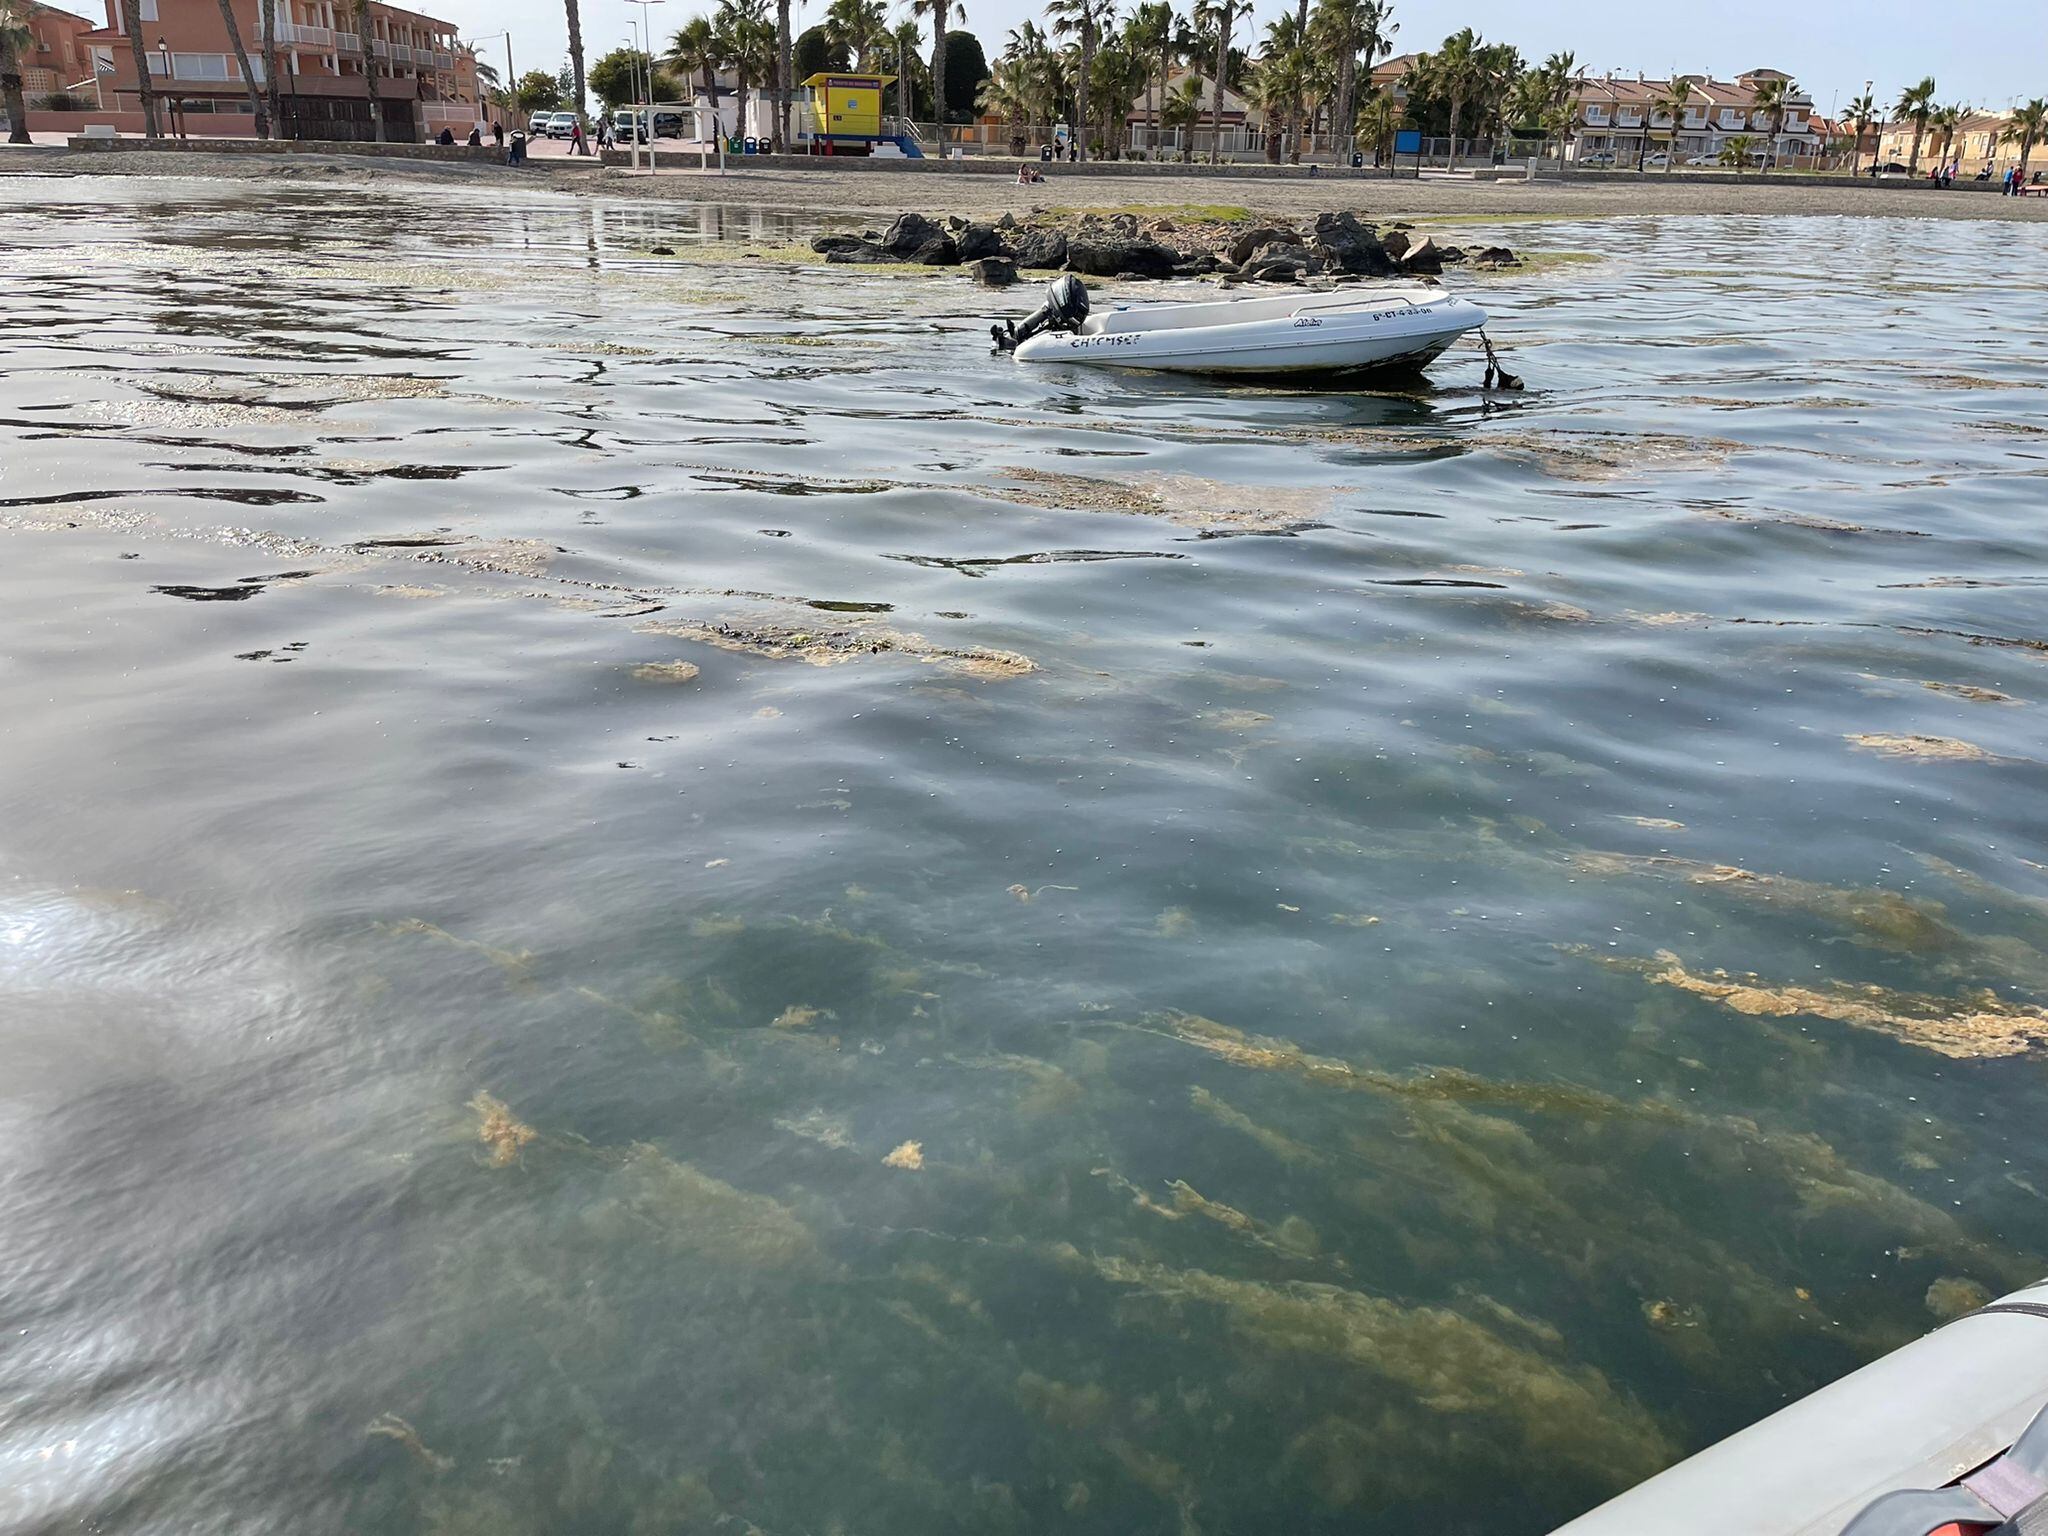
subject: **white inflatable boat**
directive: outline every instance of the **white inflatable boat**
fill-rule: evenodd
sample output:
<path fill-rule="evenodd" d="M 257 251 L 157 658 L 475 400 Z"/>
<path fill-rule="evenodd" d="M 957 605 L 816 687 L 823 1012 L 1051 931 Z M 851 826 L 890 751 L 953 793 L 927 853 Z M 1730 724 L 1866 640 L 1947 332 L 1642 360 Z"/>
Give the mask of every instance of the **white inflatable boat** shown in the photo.
<path fill-rule="evenodd" d="M 1090 315 L 1085 289 L 1072 277 L 1057 280 L 1044 307 L 1018 327 L 995 327 L 996 342 L 1020 361 L 1217 374 L 1304 375 L 1421 368 L 1459 337 L 1484 325 L 1488 317 L 1476 304 L 1438 288 L 1415 285 L 1359 288 L 1218 301 L 1132 305 Z"/>
<path fill-rule="evenodd" d="M 1555 1532 L 1554 1536 L 1978 1536 L 2038 1536 L 2048 1524 L 2048 1281 L 1971 1312 L 1668 1470 Z"/>

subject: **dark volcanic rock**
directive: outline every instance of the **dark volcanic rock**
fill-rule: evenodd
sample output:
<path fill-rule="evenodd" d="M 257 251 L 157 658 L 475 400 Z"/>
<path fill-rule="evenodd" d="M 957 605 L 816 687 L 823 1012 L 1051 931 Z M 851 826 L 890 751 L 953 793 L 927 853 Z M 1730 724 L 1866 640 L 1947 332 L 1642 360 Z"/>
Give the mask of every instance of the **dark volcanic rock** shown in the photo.
<path fill-rule="evenodd" d="M 988 257 L 1007 257 L 1010 253 L 1001 235 L 993 225 L 969 223 L 956 233 L 954 237 L 962 261 L 973 261 Z"/>
<path fill-rule="evenodd" d="M 1067 269 L 1087 275 L 1104 277 L 1125 276 L 1164 278 L 1172 275 L 1179 260 L 1178 254 L 1169 248 L 1151 241 L 1099 238 L 1069 240 L 1067 250 Z"/>
<path fill-rule="evenodd" d="M 969 263 L 969 268 L 976 282 L 982 286 L 993 288 L 1007 287 L 1018 280 L 1017 268 L 1011 260 L 997 256 L 984 256 Z"/>
<path fill-rule="evenodd" d="M 1410 245 L 1408 237 L 1399 227 L 1391 230 L 1381 238 L 1383 247 L 1389 256 L 1397 261 L 1404 256 Z"/>
<path fill-rule="evenodd" d="M 1021 269 L 1054 270 L 1065 266 L 1068 258 L 1068 240 L 1060 230 L 1028 227 L 1016 234 L 1011 242 L 1014 260 Z"/>
<path fill-rule="evenodd" d="M 1294 232 L 1269 226 L 1259 226 L 1241 233 L 1233 239 L 1226 253 L 1232 262 L 1242 267 L 1258 252 L 1273 243 L 1298 244 L 1301 237 Z"/>
<path fill-rule="evenodd" d="M 1396 270 L 1395 262 L 1378 236 L 1350 212 L 1319 214 L 1306 234 L 1309 249 L 1334 270 L 1368 276 L 1388 276 Z"/>
<path fill-rule="evenodd" d="M 915 259 L 918 253 L 933 242 L 945 237 L 945 231 L 935 222 L 916 213 L 903 213 L 893 221 L 882 238 L 881 244 L 889 253 L 903 259 Z"/>
<path fill-rule="evenodd" d="M 810 243 L 811 249 L 816 253 L 828 255 L 836 251 L 848 252 L 857 251 L 869 243 L 869 239 L 848 233 L 826 233 L 814 237 Z"/>
<path fill-rule="evenodd" d="M 1520 260 L 1509 248 L 1491 245 L 1472 254 L 1471 261 L 1474 266 L 1487 266 L 1491 267 L 1520 265 Z"/>
<path fill-rule="evenodd" d="M 957 244 L 951 235 L 942 234 L 925 243 L 910 258 L 914 263 L 929 266 L 949 266 L 959 264 L 961 258 Z"/>
<path fill-rule="evenodd" d="M 835 264 L 893 264 L 898 258 L 891 255 L 878 244 L 867 241 L 859 241 L 850 247 L 835 248 L 824 252 L 827 263 Z"/>
<path fill-rule="evenodd" d="M 1297 282 L 1307 272 L 1309 264 L 1301 255 L 1276 253 L 1258 259 L 1245 267 L 1241 274 L 1246 280 L 1268 282 Z"/>
<path fill-rule="evenodd" d="M 1425 235 L 1421 241 L 1410 246 L 1401 263 L 1401 270 L 1413 274 L 1438 274 L 1443 270 L 1442 254 L 1431 237 Z"/>

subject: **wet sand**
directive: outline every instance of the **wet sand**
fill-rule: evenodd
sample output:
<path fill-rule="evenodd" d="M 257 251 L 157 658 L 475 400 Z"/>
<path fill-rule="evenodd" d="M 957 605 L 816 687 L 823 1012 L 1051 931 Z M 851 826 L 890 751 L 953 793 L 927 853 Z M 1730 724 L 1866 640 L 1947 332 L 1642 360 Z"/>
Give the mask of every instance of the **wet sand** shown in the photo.
<path fill-rule="evenodd" d="M 520 176 L 527 190 L 618 199 L 705 201 L 883 216 L 906 210 L 967 216 L 1083 208 L 1175 209 L 1218 206 L 1294 218 L 1344 206 L 1374 216 L 1617 217 L 1657 214 L 1839 215 L 2048 222 L 2048 197 L 2014 199 L 1968 188 L 1936 193 L 1919 184 L 1792 185 L 1755 177 L 1712 182 L 1619 181 L 1452 183 L 1389 179 L 1094 175 L 1081 168 L 1055 167 L 1044 183 L 1027 187 L 992 174 L 833 169 L 730 169 L 722 175 L 678 168 L 654 177 L 616 169 L 535 167 Z M 188 155 L 165 167 L 122 153 L 0 158 L 0 174 L 146 176 L 233 180 L 256 178 L 396 187 L 502 184 L 513 174 L 500 166 L 425 162 L 370 163 L 341 156 L 303 156 L 282 164 L 241 155 Z"/>

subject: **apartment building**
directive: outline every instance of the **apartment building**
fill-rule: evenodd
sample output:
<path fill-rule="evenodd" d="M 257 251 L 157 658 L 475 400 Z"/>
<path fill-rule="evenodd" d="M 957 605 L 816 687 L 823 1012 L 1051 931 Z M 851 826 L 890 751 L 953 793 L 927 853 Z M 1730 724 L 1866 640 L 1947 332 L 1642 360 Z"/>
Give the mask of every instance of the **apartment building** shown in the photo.
<path fill-rule="evenodd" d="M 31 39 L 19 58 L 23 93 L 31 102 L 55 93 L 82 90 L 90 95 L 92 76 L 90 57 L 82 39 L 94 30 L 94 23 L 65 9 L 33 1 L 19 8 Z"/>
<path fill-rule="evenodd" d="M 479 115 L 476 64 L 453 23 L 374 0 L 368 0 L 369 72 L 374 79 L 387 141 L 414 142 L 434 136 L 446 125 L 465 135 Z M 365 141 L 373 136 L 366 65 L 352 0 L 276 0 L 281 132 L 290 137 Z M 152 86 L 164 100 L 177 103 L 180 124 L 189 135 L 252 134 L 252 104 L 217 0 L 141 0 L 143 49 Z M 140 100 L 133 49 L 124 28 L 120 0 L 105 0 L 109 21 L 85 35 L 100 106 L 118 117 L 140 112 Z M 264 69 L 261 0 L 230 0 L 238 32 L 260 90 Z"/>
<path fill-rule="evenodd" d="M 1573 103 L 1575 136 L 1569 154 L 1578 161 L 1594 157 L 1630 166 L 1653 155 L 1673 155 L 1679 163 L 1717 161 L 1732 139 L 1748 136 L 1751 163 L 1810 169 L 1817 165 L 1825 143 L 1815 120 L 1811 98 L 1796 88 L 1774 137 L 1769 114 L 1755 108 L 1757 88 L 1765 80 L 1791 80 L 1783 72 L 1759 68 L 1725 82 L 1706 74 L 1677 77 L 1689 85 L 1685 107 L 1676 126 L 1660 105 L 1673 92 L 1673 80 L 1604 76 L 1579 78 Z"/>
<path fill-rule="evenodd" d="M 2019 162 L 2018 142 L 2005 142 L 2004 135 L 2011 120 L 2011 113 L 1970 112 L 1960 121 L 1951 137 L 1947 130 L 1928 125 L 1919 142 L 1917 169 L 1924 173 L 1941 164 L 1956 161 L 1958 175 L 1969 179 L 1987 168 L 1994 179 Z M 1914 124 L 1903 119 L 1886 124 L 1880 136 L 1879 159 L 1881 163 L 1913 164 Z M 2048 160 L 2037 143 L 2031 164 L 2038 167 Z"/>

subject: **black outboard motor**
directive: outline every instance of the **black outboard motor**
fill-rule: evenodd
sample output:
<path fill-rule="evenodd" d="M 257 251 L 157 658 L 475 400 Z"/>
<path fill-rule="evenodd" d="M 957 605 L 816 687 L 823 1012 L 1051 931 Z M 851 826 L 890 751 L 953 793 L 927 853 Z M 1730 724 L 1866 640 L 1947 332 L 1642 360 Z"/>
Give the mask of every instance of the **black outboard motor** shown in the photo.
<path fill-rule="evenodd" d="M 1044 303 L 1020 324 L 1005 321 L 992 326 L 990 331 L 998 351 L 1012 352 L 1018 344 L 1043 331 L 1049 330 L 1067 332 L 1078 331 L 1089 315 L 1090 303 L 1087 289 L 1078 276 L 1068 273 L 1050 283 Z"/>

